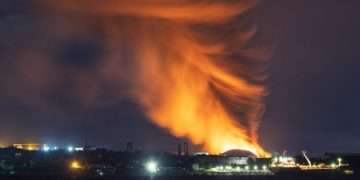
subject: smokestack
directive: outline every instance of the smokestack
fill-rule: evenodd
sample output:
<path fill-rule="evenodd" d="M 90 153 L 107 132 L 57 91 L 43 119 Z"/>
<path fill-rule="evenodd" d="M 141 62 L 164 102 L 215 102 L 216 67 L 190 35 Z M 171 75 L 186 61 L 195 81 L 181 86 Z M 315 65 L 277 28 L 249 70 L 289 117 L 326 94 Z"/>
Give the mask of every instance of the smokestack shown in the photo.
<path fill-rule="evenodd" d="M 133 143 L 132 142 L 128 142 L 126 146 L 126 151 L 129 152 L 133 152 Z"/>
<path fill-rule="evenodd" d="M 178 156 L 181 156 L 182 154 L 182 150 L 181 143 L 179 143 L 177 149 L 178 147 L 177 151 L 178 149 Z"/>
<path fill-rule="evenodd" d="M 187 156 L 189 155 L 189 147 L 187 142 L 185 142 L 184 145 L 184 155 Z"/>

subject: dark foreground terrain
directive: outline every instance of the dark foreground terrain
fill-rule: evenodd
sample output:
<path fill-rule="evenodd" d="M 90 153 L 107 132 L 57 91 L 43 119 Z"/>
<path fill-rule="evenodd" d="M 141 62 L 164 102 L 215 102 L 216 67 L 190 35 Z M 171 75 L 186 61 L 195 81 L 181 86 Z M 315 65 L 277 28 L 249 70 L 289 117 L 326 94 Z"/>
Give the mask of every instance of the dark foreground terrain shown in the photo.
<path fill-rule="evenodd" d="M 64 176 L 0 176 L 0 180 L 18 180 L 22 179 L 31 180 L 64 180 L 68 179 L 73 180 L 77 179 L 80 180 L 102 180 L 100 179 L 109 180 L 121 180 L 125 179 L 130 180 L 185 180 L 313 180 L 360 180 L 360 176 L 350 175 L 275 175 L 273 176 L 163 176 L 147 177 L 143 176 L 139 177 L 130 176 L 106 177 L 96 177 L 98 178 L 90 177 L 86 177 Z"/>

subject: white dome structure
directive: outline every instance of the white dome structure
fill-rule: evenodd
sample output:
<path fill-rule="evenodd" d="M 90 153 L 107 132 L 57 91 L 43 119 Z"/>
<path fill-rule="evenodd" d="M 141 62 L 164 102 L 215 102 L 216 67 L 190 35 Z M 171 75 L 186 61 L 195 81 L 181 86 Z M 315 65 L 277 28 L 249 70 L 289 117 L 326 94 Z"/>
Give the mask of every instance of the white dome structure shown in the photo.
<path fill-rule="evenodd" d="M 251 152 L 246 150 L 236 149 L 233 149 L 229 150 L 221 154 L 221 155 L 226 156 L 241 157 L 245 157 L 256 158 L 257 156 Z"/>

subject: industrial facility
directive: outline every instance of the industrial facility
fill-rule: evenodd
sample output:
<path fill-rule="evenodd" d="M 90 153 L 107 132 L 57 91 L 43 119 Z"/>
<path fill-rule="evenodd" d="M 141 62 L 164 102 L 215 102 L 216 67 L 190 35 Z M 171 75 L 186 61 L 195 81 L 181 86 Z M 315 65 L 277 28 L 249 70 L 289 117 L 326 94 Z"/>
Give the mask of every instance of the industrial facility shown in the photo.
<path fill-rule="evenodd" d="M 61 147 L 44 144 L 17 144 L 7 148 L 0 149 L 0 176 L 43 175 L 68 176 L 99 177 L 114 176 L 112 177 L 123 176 L 277 176 L 285 174 L 296 175 L 300 174 L 304 175 L 308 174 L 340 176 L 355 176 L 357 172 L 357 168 L 360 155 L 334 154 L 324 154 L 321 158 L 309 157 L 304 150 L 299 156 L 275 155 L 268 158 L 259 158 L 250 152 L 238 149 L 230 150 L 218 155 L 212 155 L 205 152 L 197 153 L 190 153 L 187 144 L 179 145 L 177 154 L 161 152 L 148 152 L 135 150 L 132 143 L 127 143 L 124 151 L 117 151 L 101 148 L 85 148 L 78 146 Z"/>

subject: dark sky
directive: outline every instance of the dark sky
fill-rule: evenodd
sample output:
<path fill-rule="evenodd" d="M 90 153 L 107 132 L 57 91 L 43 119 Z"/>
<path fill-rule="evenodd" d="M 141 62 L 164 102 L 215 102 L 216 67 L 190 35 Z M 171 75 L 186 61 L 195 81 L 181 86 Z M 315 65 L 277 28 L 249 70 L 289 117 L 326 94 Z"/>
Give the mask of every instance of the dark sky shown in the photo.
<path fill-rule="evenodd" d="M 358 80 L 360 76 L 359 53 L 360 32 L 359 13 L 360 4 L 359 0 L 272 0 L 265 0 L 258 10 L 258 22 L 260 30 L 273 40 L 274 53 L 269 63 L 269 71 L 270 77 L 267 82 L 270 93 L 266 100 L 267 109 L 260 130 L 261 143 L 272 152 L 286 150 L 296 152 L 306 149 L 312 152 L 338 151 L 349 152 L 360 152 L 360 136 L 358 114 L 360 85 Z M 52 37 L 41 28 L 48 22 L 39 22 L 36 13 L 31 11 L 25 0 L 1 0 L 0 6 L 0 142 L 8 143 L 36 141 L 61 144 L 72 144 L 83 143 L 85 136 L 90 144 L 120 148 L 124 148 L 126 141 L 133 141 L 138 148 L 175 151 L 178 140 L 148 121 L 137 106 L 129 100 L 106 95 L 118 87 L 106 84 L 102 87 L 104 99 L 108 99 L 110 103 L 93 107 L 80 102 L 78 94 L 88 93 L 91 95 L 98 85 L 94 75 L 90 73 L 92 67 L 97 65 L 97 51 L 102 51 L 96 39 L 83 34 L 81 40 L 73 39 L 66 39 L 60 42 L 52 43 Z M 58 49 L 57 63 L 44 64 L 42 54 L 38 53 L 49 49 Z M 78 82 L 84 83 L 90 90 L 72 88 Z M 28 46 L 35 47 L 31 52 L 25 52 Z"/>

